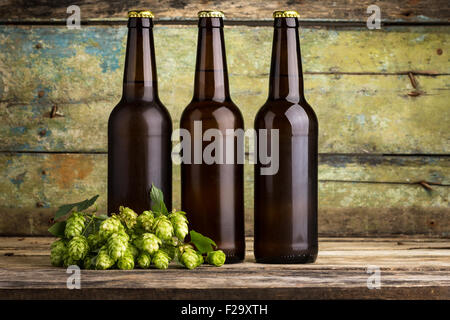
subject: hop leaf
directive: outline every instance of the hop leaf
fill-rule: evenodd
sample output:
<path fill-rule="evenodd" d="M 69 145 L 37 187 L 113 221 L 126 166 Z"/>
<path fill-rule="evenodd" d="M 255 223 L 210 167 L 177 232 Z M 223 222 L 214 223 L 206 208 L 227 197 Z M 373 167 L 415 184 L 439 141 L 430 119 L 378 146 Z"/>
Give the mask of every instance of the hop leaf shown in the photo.
<path fill-rule="evenodd" d="M 68 242 L 67 249 L 68 254 L 70 258 L 77 261 L 85 258 L 89 251 L 89 246 L 87 240 L 84 236 L 75 236 Z"/>
<path fill-rule="evenodd" d="M 120 221 L 115 214 L 109 218 L 105 220 L 100 224 L 99 229 L 99 233 L 100 237 L 104 240 L 108 239 L 111 234 L 116 233 L 123 230 L 123 227 Z"/>
<path fill-rule="evenodd" d="M 168 211 L 165 205 L 162 191 L 152 184 L 152 187 L 150 191 L 150 196 L 152 204 L 152 211 L 156 213 L 158 215 L 167 215 Z"/>
<path fill-rule="evenodd" d="M 85 218 L 83 214 L 78 212 L 75 212 L 67 219 L 65 229 L 65 237 L 69 239 L 73 237 L 81 235 L 84 229 L 85 225 Z"/>
<path fill-rule="evenodd" d="M 169 256 L 166 252 L 162 250 L 159 250 L 154 254 L 153 259 L 153 263 L 157 269 L 167 269 L 171 260 Z"/>
<path fill-rule="evenodd" d="M 108 251 L 106 245 L 100 249 L 100 250 L 96 258 L 95 267 L 96 269 L 101 270 L 105 270 L 110 268 L 114 265 L 115 261 L 115 260 L 110 257 L 108 253 Z"/>
<path fill-rule="evenodd" d="M 125 253 L 125 254 L 129 254 L 130 255 L 134 257 L 132 258 L 137 258 L 138 254 L 139 256 L 139 251 L 137 247 L 130 242 L 129 241 L 127 249 Z"/>
<path fill-rule="evenodd" d="M 155 219 L 153 226 L 153 232 L 156 236 L 162 240 L 169 241 L 170 241 L 172 237 L 174 234 L 174 229 L 170 221 L 166 216 L 162 215 Z"/>
<path fill-rule="evenodd" d="M 182 241 L 183 241 L 189 231 L 188 230 L 188 221 L 184 214 L 181 212 L 173 212 L 168 215 L 168 217 L 173 226 L 174 230 L 175 236 Z"/>
<path fill-rule="evenodd" d="M 64 256 L 66 253 L 67 249 L 65 240 L 60 239 L 55 241 L 51 244 L 51 250 L 50 254 L 51 264 L 58 267 L 62 266 L 64 261 Z"/>
<path fill-rule="evenodd" d="M 193 269 L 199 266 L 203 263 L 203 257 L 198 253 L 195 250 L 187 248 L 181 256 L 180 261 L 182 265 L 189 269 Z"/>
<path fill-rule="evenodd" d="M 222 266 L 225 263 L 226 257 L 225 253 L 221 250 L 216 250 L 218 251 L 212 251 L 208 253 L 206 259 L 207 263 L 218 267 Z"/>
<path fill-rule="evenodd" d="M 122 270 L 132 270 L 134 267 L 134 258 L 132 254 L 127 252 L 118 260 L 117 265 L 117 267 Z"/>
<path fill-rule="evenodd" d="M 199 251 L 199 252 L 203 254 L 213 251 L 213 246 L 215 247 L 217 246 L 215 242 L 211 239 L 191 229 L 190 234 L 191 241 Z"/>
<path fill-rule="evenodd" d="M 137 259 L 137 263 L 139 267 L 143 269 L 147 269 L 150 267 L 151 263 L 151 256 L 147 252 L 143 251 L 138 255 Z"/>
<path fill-rule="evenodd" d="M 66 221 L 60 221 L 55 223 L 47 230 L 54 236 L 60 238 L 64 238 L 65 236 Z"/>
<path fill-rule="evenodd" d="M 128 247 L 128 243 L 129 237 L 125 232 L 117 232 L 119 233 L 114 233 L 108 238 L 107 245 L 108 253 L 111 258 L 116 261 L 121 258 L 124 254 Z"/>
<path fill-rule="evenodd" d="M 138 216 L 137 215 L 133 210 L 127 207 L 120 206 L 119 211 L 120 211 L 119 216 L 119 218 L 121 221 L 127 228 L 132 229 L 136 224 Z"/>
<path fill-rule="evenodd" d="M 155 235 L 151 233 L 145 233 L 140 236 L 140 237 L 136 239 L 134 243 L 137 247 L 139 249 L 146 252 L 151 255 L 157 251 L 162 243 L 162 241 Z"/>
<path fill-rule="evenodd" d="M 138 216 L 137 221 L 138 228 L 144 231 L 145 232 L 151 232 L 154 220 L 154 216 L 152 212 L 150 211 L 145 211 L 140 215 Z"/>
<path fill-rule="evenodd" d="M 98 194 L 90 199 L 87 199 L 83 201 L 75 203 L 70 204 L 66 204 L 59 207 L 55 215 L 55 219 L 57 219 L 65 215 L 70 212 L 73 208 L 77 207 L 78 212 L 79 211 L 83 211 L 87 209 L 94 204 L 97 199 L 99 196 Z"/>

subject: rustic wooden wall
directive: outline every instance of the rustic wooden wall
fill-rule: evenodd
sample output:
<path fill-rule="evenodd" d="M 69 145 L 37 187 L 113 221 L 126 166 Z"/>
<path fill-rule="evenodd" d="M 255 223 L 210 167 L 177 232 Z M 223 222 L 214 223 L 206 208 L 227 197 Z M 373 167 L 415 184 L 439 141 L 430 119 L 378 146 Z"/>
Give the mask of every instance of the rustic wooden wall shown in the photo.
<path fill-rule="evenodd" d="M 108 114 L 120 98 L 126 34 L 126 10 L 145 6 L 156 13 L 155 35 L 160 96 L 170 111 L 176 128 L 183 109 L 191 99 L 196 45 L 196 12 L 203 8 L 223 9 L 227 16 L 225 34 L 232 97 L 241 109 L 247 126 L 251 127 L 256 112 L 266 99 L 272 35 L 271 11 L 282 8 L 296 8 L 301 14 L 301 39 L 306 97 L 316 111 L 320 124 L 320 164 L 319 168 L 320 230 L 321 235 L 363 235 L 423 234 L 440 237 L 450 237 L 449 185 L 450 155 L 450 65 L 449 61 L 450 13 L 448 1 L 327 1 L 240 1 L 193 1 L 176 0 L 124 1 L 77 1 L 81 9 L 82 29 L 70 30 L 65 27 L 67 1 L 34 1 L 31 6 L 24 1 L 3 0 L 0 7 L 0 234 L 45 235 L 51 215 L 60 204 L 82 200 L 99 192 L 99 210 L 104 209 L 106 200 L 106 130 Z M 252 166 L 246 165 L 246 230 L 252 234 Z M 366 29 L 367 6 L 371 4 L 380 5 L 383 23 L 381 30 Z M 179 167 L 174 167 L 174 205 L 179 207 Z"/>

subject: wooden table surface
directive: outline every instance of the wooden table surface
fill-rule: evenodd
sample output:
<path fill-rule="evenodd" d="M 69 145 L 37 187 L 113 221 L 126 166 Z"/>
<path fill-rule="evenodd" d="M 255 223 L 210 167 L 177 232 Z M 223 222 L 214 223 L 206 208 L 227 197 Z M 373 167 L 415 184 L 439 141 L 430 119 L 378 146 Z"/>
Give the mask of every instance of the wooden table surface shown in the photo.
<path fill-rule="evenodd" d="M 252 253 L 252 238 L 247 239 L 247 256 L 244 263 L 228 265 L 218 268 L 206 265 L 191 271 L 173 265 L 167 270 L 154 269 L 125 271 L 115 270 L 101 271 L 81 270 L 81 290 L 69 290 L 66 286 L 68 275 L 66 269 L 51 267 L 49 259 L 49 245 L 53 239 L 40 237 L 1 237 L 0 242 L 0 299 L 450 299 L 450 239 L 427 239 L 407 237 L 393 238 L 321 238 L 319 256 L 316 263 L 305 265 L 278 265 L 256 264 Z M 380 267 L 380 289 L 369 289 L 367 285 L 368 278 L 374 275 L 367 273 L 369 265 Z"/>

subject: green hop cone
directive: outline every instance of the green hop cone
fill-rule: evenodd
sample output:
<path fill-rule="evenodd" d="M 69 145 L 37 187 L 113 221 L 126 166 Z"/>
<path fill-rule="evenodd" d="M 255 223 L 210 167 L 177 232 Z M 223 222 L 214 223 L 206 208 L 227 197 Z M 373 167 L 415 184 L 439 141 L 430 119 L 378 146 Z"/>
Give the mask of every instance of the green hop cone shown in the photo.
<path fill-rule="evenodd" d="M 189 269 L 193 269 L 199 266 L 203 263 L 203 257 L 198 253 L 195 250 L 187 248 L 181 256 L 180 261 L 182 265 Z"/>
<path fill-rule="evenodd" d="M 132 254 L 128 252 L 127 252 L 118 260 L 117 265 L 117 267 L 122 270 L 132 270 L 134 267 L 134 258 Z"/>
<path fill-rule="evenodd" d="M 139 249 L 146 252 L 151 255 L 157 251 L 162 243 L 162 241 L 155 235 L 151 233 L 144 233 L 137 239 L 136 239 L 134 243 L 137 247 Z"/>
<path fill-rule="evenodd" d="M 174 229 L 171 222 L 170 221 L 166 216 L 162 215 L 161 215 L 154 220 L 154 222 L 152 230 L 155 235 L 162 240 L 166 241 L 170 241 L 174 234 Z"/>
<path fill-rule="evenodd" d="M 129 254 L 130 255 L 134 257 L 132 258 L 137 258 L 138 254 L 139 256 L 139 251 L 137 247 L 130 242 L 129 241 L 127 249 L 125 253 L 125 254 Z"/>
<path fill-rule="evenodd" d="M 122 257 L 126 251 L 128 247 L 128 243 L 129 237 L 125 232 L 117 232 L 119 233 L 114 233 L 109 237 L 106 246 L 107 244 L 108 253 L 111 258 L 116 261 Z"/>
<path fill-rule="evenodd" d="M 183 242 L 179 240 L 176 236 L 173 236 L 172 238 L 168 240 L 164 240 L 163 243 L 168 246 L 177 247 L 183 243 Z"/>
<path fill-rule="evenodd" d="M 151 256 L 147 252 L 143 251 L 138 256 L 136 260 L 138 266 L 143 269 L 147 269 L 150 267 L 151 263 Z"/>
<path fill-rule="evenodd" d="M 174 229 L 175 236 L 182 241 L 183 241 L 189 231 L 188 230 L 188 221 L 184 214 L 181 212 L 173 212 L 168 215 L 168 217 L 172 224 Z"/>
<path fill-rule="evenodd" d="M 91 233 L 87 238 L 88 243 L 90 248 L 90 250 L 96 250 L 100 248 L 104 243 L 104 241 L 100 235 L 99 233 Z"/>
<path fill-rule="evenodd" d="M 78 260 L 73 259 L 70 255 L 68 251 L 69 250 L 67 250 L 64 255 L 63 260 L 63 266 L 67 268 L 68 267 L 72 265 L 77 265 L 79 264 Z"/>
<path fill-rule="evenodd" d="M 66 221 L 66 224 L 64 234 L 65 232 L 65 237 L 69 239 L 73 237 L 81 235 L 84 229 L 85 225 L 85 220 L 86 220 L 83 214 L 78 212 L 74 212 Z"/>
<path fill-rule="evenodd" d="M 176 247 L 176 257 L 179 261 L 181 258 L 181 257 L 186 250 L 190 250 L 190 249 L 195 251 L 195 250 L 193 246 L 189 244 L 180 244 L 180 245 Z"/>
<path fill-rule="evenodd" d="M 225 263 L 226 257 L 225 253 L 221 250 L 216 250 L 218 251 L 214 251 L 208 252 L 206 259 L 207 263 L 218 267 L 222 266 Z"/>
<path fill-rule="evenodd" d="M 116 215 L 114 215 L 109 218 L 103 221 L 102 222 L 99 227 L 99 234 L 100 238 L 104 240 L 108 239 L 111 234 L 116 233 L 123 230 L 123 226 L 120 221 Z"/>
<path fill-rule="evenodd" d="M 67 247 L 67 252 L 70 258 L 76 261 L 81 260 L 85 258 L 89 251 L 89 247 L 87 239 L 83 236 L 75 236 L 68 242 Z"/>
<path fill-rule="evenodd" d="M 119 218 L 124 225 L 129 229 L 132 229 L 136 224 L 138 216 L 133 210 L 127 207 L 120 206 L 119 210 L 120 212 L 119 214 Z"/>
<path fill-rule="evenodd" d="M 200 265 L 204 263 L 204 259 L 202 254 L 198 252 L 196 252 L 198 257 L 198 261 L 199 265 Z"/>
<path fill-rule="evenodd" d="M 61 239 L 54 241 L 51 245 L 51 251 L 50 255 L 51 263 L 54 266 L 59 267 L 63 265 L 64 260 L 64 256 L 66 253 L 67 249 L 65 240 Z"/>
<path fill-rule="evenodd" d="M 106 245 L 100 249 L 100 250 L 96 258 L 95 263 L 95 269 L 100 270 L 105 270 L 110 268 L 114 265 L 115 261 L 115 260 L 110 257 L 108 253 L 108 251 Z"/>
<path fill-rule="evenodd" d="M 156 268 L 161 269 L 167 269 L 171 260 L 169 256 L 166 252 L 162 250 L 158 250 L 153 256 L 153 257 L 152 261 Z"/>
<path fill-rule="evenodd" d="M 150 211 L 145 211 L 140 215 L 138 216 L 137 220 L 137 224 L 138 228 L 145 232 L 151 232 L 154 221 L 154 216 L 152 212 Z"/>

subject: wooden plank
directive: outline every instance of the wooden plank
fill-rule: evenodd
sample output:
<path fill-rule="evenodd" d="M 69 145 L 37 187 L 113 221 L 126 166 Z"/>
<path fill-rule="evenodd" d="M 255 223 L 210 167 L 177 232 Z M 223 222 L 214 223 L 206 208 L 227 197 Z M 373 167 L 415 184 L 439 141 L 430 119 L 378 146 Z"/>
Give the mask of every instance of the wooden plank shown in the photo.
<path fill-rule="evenodd" d="M 319 231 L 324 235 L 358 235 L 425 234 L 431 236 L 450 236 L 449 185 L 447 180 L 439 180 L 445 185 L 434 185 L 428 181 L 433 190 L 428 190 L 423 185 L 410 183 L 416 181 L 440 179 L 448 176 L 449 159 L 445 157 L 437 160 L 418 157 L 393 160 L 391 156 L 379 164 L 368 161 L 357 168 L 358 157 L 334 160 L 321 160 L 319 191 Z M 0 181 L 0 234 L 45 235 L 50 219 L 59 205 L 79 201 L 97 194 L 101 195 L 98 201 L 99 211 L 105 210 L 106 200 L 106 154 L 13 154 L 0 154 L 0 175 L 6 178 Z M 253 234 L 253 173 L 251 165 L 245 165 L 245 189 L 246 233 Z M 175 166 L 173 195 L 174 207 L 180 208 L 179 166 Z M 388 172 L 395 172 L 390 182 Z"/>
<path fill-rule="evenodd" d="M 117 91 L 121 84 L 127 32 L 127 28 L 123 26 L 84 26 L 78 30 L 72 30 L 62 26 L 8 26 L 2 25 L 0 29 L 1 66 L 5 73 L 2 77 L 9 80 L 4 82 L 8 87 L 6 99 L 15 97 L 21 102 L 29 102 L 36 98 L 38 87 L 26 94 L 18 94 L 13 85 L 15 80 L 7 66 L 13 67 L 14 75 L 25 75 L 26 87 L 35 82 L 41 83 L 41 90 L 53 89 L 51 93 L 46 92 L 45 97 L 60 101 L 77 101 L 101 97 L 106 94 L 120 96 L 121 90 Z M 449 40 L 449 26 L 440 27 L 389 27 L 374 31 L 365 28 L 325 29 L 307 27 L 299 29 L 302 49 L 303 66 L 304 72 L 390 73 L 414 71 L 435 74 L 449 74 L 448 51 L 445 45 Z M 269 72 L 273 31 L 273 27 L 257 27 L 235 26 L 225 28 L 225 36 L 229 71 L 231 75 L 267 76 Z M 197 26 L 159 26 L 154 28 L 155 44 L 160 82 L 187 73 L 188 86 L 191 90 L 195 62 L 197 33 Z M 98 83 L 94 90 L 90 89 L 88 95 L 83 96 L 81 92 Z M 55 87 L 45 82 L 50 80 L 62 82 Z M 79 87 L 67 87 L 68 83 L 77 83 Z M 113 87 L 104 86 L 109 82 Z M 59 91 L 54 90 L 64 85 Z"/>
<path fill-rule="evenodd" d="M 401 156 L 352 155 L 341 155 L 328 154 L 324 155 L 319 155 L 319 180 L 336 181 L 380 182 L 391 183 L 414 183 L 427 182 L 434 184 L 450 185 L 449 172 L 450 174 L 450 159 L 446 157 L 437 157 L 427 156 L 423 157 L 411 156 L 407 157 Z"/>
<path fill-rule="evenodd" d="M 319 243 L 319 255 L 316 263 L 305 265 L 279 265 L 255 264 L 252 252 L 252 238 L 247 238 L 247 255 L 244 263 L 223 266 L 219 268 L 203 266 L 193 271 L 178 268 L 176 265 L 171 265 L 168 270 L 96 271 L 81 271 L 81 290 L 66 290 L 67 273 L 64 268 L 51 267 L 48 255 L 51 238 L 0 238 L 0 253 L 7 254 L 0 261 L 0 298 L 5 299 L 17 298 L 26 299 L 45 298 L 80 299 L 122 298 L 183 299 L 328 299 L 381 299 L 423 299 L 423 293 L 429 299 L 450 299 L 450 244 L 449 240 L 413 239 L 404 237 L 399 239 L 340 239 L 320 238 Z M 381 290 L 369 290 L 367 286 L 369 275 L 366 268 L 371 265 L 380 268 Z"/>
<path fill-rule="evenodd" d="M 449 118 L 445 117 L 448 108 L 450 76 L 428 77 L 420 76 L 416 77 L 425 93 L 416 97 L 407 96 L 412 90 L 408 76 L 366 75 L 305 75 L 307 98 L 316 111 L 320 123 L 319 138 L 319 153 L 339 153 L 430 154 L 450 154 L 448 139 Z M 51 98 L 29 103 L 7 102 L 0 103 L 0 151 L 107 152 L 107 120 L 111 111 L 117 100 L 112 98 L 104 101 L 65 103 L 56 103 Z M 235 85 L 232 93 L 243 114 L 246 128 L 251 128 L 257 111 L 266 99 L 267 87 L 267 79 L 243 77 L 230 81 Z M 161 97 L 171 113 L 175 128 L 178 127 L 181 114 L 191 96 L 187 82 L 177 82 L 171 86 L 165 80 L 161 85 Z M 49 114 L 55 105 L 62 117 L 49 118 Z"/>
<path fill-rule="evenodd" d="M 414 89 L 405 71 L 431 71 L 439 73 L 450 73 L 447 50 L 440 55 L 435 53 L 449 38 L 448 28 L 392 28 L 388 31 L 374 32 L 363 30 L 326 30 L 308 29 L 302 33 L 305 71 L 312 73 L 305 75 L 306 96 L 315 109 L 320 121 L 320 153 L 449 153 L 447 128 L 449 120 L 441 117 L 447 110 L 449 76 L 415 76 L 418 88 Z M 50 27 L 15 27 L 1 26 L 0 41 L 0 126 L 0 150 L 51 151 L 106 151 L 106 121 L 110 111 L 120 98 L 124 48 L 126 33 L 125 28 L 109 27 L 87 27 L 77 31 Z M 256 112 L 266 99 L 270 58 L 271 28 L 232 27 L 227 30 L 227 44 L 232 96 L 244 114 L 246 126 L 251 127 Z M 196 29 L 192 27 L 161 27 L 155 29 L 161 99 L 171 111 L 175 127 L 183 109 L 191 99 L 195 54 Z M 360 44 L 348 51 L 347 43 Z M 50 118 L 51 110 L 57 109 L 56 117 Z M 420 92 L 419 96 L 411 96 L 411 92 Z"/>
<path fill-rule="evenodd" d="M 80 8 L 83 21 L 96 20 L 125 19 L 128 10 L 138 8 L 148 8 L 152 10 L 158 19 L 195 19 L 197 11 L 207 8 L 225 11 L 227 19 L 244 20 L 265 20 L 272 19 L 272 11 L 287 8 L 299 10 L 302 19 L 309 20 L 313 19 L 339 21 L 354 21 L 365 22 L 368 16 L 367 7 L 375 3 L 367 0 L 355 2 L 348 0 L 339 2 L 328 0 L 315 1 L 311 0 L 296 1 L 280 0 L 265 2 L 255 0 L 245 1 L 227 0 L 218 2 L 212 1 L 196 0 L 192 1 L 174 0 L 104 1 L 97 1 L 84 0 L 76 2 Z M 392 22 L 448 22 L 450 13 L 448 2 L 444 0 L 420 1 L 411 1 L 401 0 L 389 1 L 384 0 L 375 2 L 380 8 L 383 21 Z M 55 1 L 40 1 L 31 5 L 23 1 L 5 0 L 0 6 L 0 21 L 59 21 L 68 18 L 67 10 L 68 4 Z"/>
<path fill-rule="evenodd" d="M 443 238 L 424 238 L 421 236 L 398 236 L 400 237 L 380 238 L 363 238 L 347 237 L 343 238 L 327 237 L 320 237 L 319 241 L 321 254 L 329 260 L 332 256 L 337 257 L 340 253 L 344 259 L 351 255 L 357 250 L 363 250 L 368 252 L 364 255 L 377 254 L 381 251 L 386 254 L 387 251 L 396 252 L 396 255 L 403 256 L 411 255 L 411 251 L 415 254 L 420 250 L 424 251 L 428 250 L 435 255 L 445 254 L 446 250 L 450 250 L 450 240 Z M 1 237 L 0 256 L 48 256 L 50 244 L 57 238 L 49 237 Z M 450 262 L 444 260 L 439 262 L 439 266 L 432 263 L 428 260 L 418 265 L 413 261 L 408 262 L 402 266 L 401 261 L 391 261 L 390 264 L 395 266 L 396 269 L 411 268 L 427 268 L 439 270 L 438 268 L 445 267 L 450 267 Z M 253 237 L 247 237 L 246 249 L 247 261 L 254 261 L 253 252 Z M 344 262 L 347 264 L 359 264 L 362 262 L 353 260 Z M 314 265 L 328 265 L 323 261 L 317 261 Z"/>

